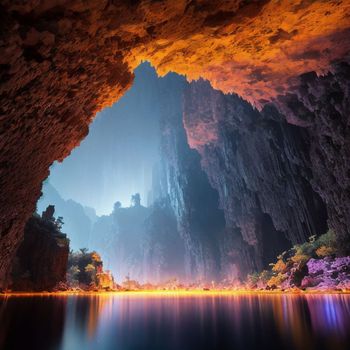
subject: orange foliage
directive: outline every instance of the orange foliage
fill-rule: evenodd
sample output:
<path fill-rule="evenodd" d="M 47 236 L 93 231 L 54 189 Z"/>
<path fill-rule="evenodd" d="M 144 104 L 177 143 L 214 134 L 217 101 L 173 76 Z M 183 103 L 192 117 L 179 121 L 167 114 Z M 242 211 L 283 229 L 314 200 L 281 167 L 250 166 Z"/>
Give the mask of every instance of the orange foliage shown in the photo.
<path fill-rule="evenodd" d="M 285 262 L 281 259 L 277 260 L 277 261 L 272 268 L 272 271 L 277 272 L 283 272 L 285 271 L 287 266 Z"/>

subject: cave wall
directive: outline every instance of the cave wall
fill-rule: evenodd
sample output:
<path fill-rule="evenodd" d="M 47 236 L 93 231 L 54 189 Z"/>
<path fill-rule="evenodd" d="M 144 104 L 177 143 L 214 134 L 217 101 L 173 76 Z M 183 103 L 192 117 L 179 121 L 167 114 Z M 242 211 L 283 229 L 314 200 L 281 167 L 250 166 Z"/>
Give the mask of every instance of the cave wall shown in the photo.
<path fill-rule="evenodd" d="M 203 76 L 210 80 L 215 87 L 227 92 L 235 91 L 259 106 L 280 93 L 286 93 L 293 84 L 295 76 L 306 71 L 327 72 L 330 60 L 344 56 L 349 50 L 350 4 L 345 0 L 318 2 L 304 0 L 288 1 L 212 1 L 166 0 L 162 1 L 74 0 L 1 0 L 0 5 L 0 150 L 0 192 L 0 288 L 7 284 L 12 258 L 23 236 L 24 224 L 30 216 L 40 195 L 41 182 L 48 176 L 48 169 L 54 160 L 62 160 L 87 135 L 89 123 L 97 111 L 117 100 L 130 86 L 133 79 L 132 70 L 143 60 L 149 60 L 156 66 L 160 74 L 173 70 L 187 75 L 190 80 Z"/>
<path fill-rule="evenodd" d="M 199 151 L 202 157 L 201 162 L 213 185 L 218 190 L 220 197 L 220 204 L 225 213 L 226 224 L 228 228 L 239 228 L 244 240 L 257 249 L 257 253 L 263 259 L 274 259 L 273 255 L 288 247 L 286 239 L 294 244 L 302 242 L 312 234 L 325 232 L 327 215 L 324 204 L 318 195 L 311 187 L 312 173 L 310 167 L 310 141 L 308 133 L 303 128 L 288 124 L 283 116 L 272 105 L 266 107 L 260 112 L 236 95 L 226 95 L 219 91 L 213 89 L 207 81 L 202 80 L 190 84 L 184 96 L 184 121 L 190 145 Z M 275 247 L 269 255 L 263 245 Z"/>
<path fill-rule="evenodd" d="M 333 64 L 330 72 L 322 76 L 318 76 L 313 72 L 301 75 L 297 86 L 288 94 L 279 96 L 276 103 L 288 122 L 295 125 L 300 125 L 307 131 L 310 145 L 309 152 L 309 166 L 312 170 L 311 186 L 321 197 L 327 206 L 329 227 L 333 229 L 338 236 L 339 246 L 345 255 L 350 253 L 350 203 L 349 199 L 350 189 L 350 128 L 349 124 L 350 104 L 350 60 L 344 60 Z"/>
<path fill-rule="evenodd" d="M 184 121 L 190 145 L 199 151 L 203 168 L 207 173 L 212 185 L 219 191 L 221 207 L 225 210 L 226 225 L 232 228 L 239 227 L 245 241 L 258 248 L 262 257 L 266 258 L 267 254 L 263 252 L 264 239 L 263 237 L 262 214 L 269 216 L 273 223 L 269 238 L 272 242 L 282 235 L 294 244 L 302 242 L 311 235 L 324 233 L 328 227 L 336 231 L 339 246 L 345 255 L 349 253 L 349 131 L 348 115 L 350 110 L 349 97 L 350 66 L 347 61 L 333 63 L 330 73 L 322 76 L 312 72 L 301 75 L 296 86 L 287 95 L 281 95 L 272 103 L 267 104 L 260 112 L 236 95 L 232 94 L 226 95 L 210 86 L 209 82 L 201 80 L 190 84 L 184 98 Z"/>
<path fill-rule="evenodd" d="M 185 269 L 184 281 L 189 283 L 195 281 L 199 282 L 218 281 L 243 277 L 247 273 L 257 268 L 255 251 L 244 241 L 238 232 L 228 234 L 223 210 L 219 206 L 219 196 L 217 190 L 212 186 L 206 173 L 202 168 L 200 155 L 197 150 L 190 148 L 183 122 L 183 99 L 186 94 L 189 85 L 183 78 L 170 74 L 160 80 L 160 95 L 159 104 L 161 128 L 161 162 L 155 167 L 152 196 L 153 200 L 167 202 L 175 214 L 178 233 L 183 242 L 185 251 L 184 259 Z M 163 84 L 164 79 L 167 83 Z"/>
<path fill-rule="evenodd" d="M 110 55 L 99 55 L 101 43 L 107 48 L 107 43 L 97 41 L 91 46 L 92 37 L 86 34 L 88 26 L 83 15 L 74 21 L 74 15 L 68 20 L 64 9 L 52 8 L 48 1 L 43 12 L 34 14 L 31 10 L 41 6 L 35 1 L 12 2 L 1 1 L 1 21 L 0 40 L 1 50 L 0 125 L 1 172 L 0 179 L 0 208 L 0 287 L 6 284 L 9 279 L 10 266 L 16 250 L 23 236 L 24 225 L 35 209 L 36 202 L 40 195 L 41 183 L 49 174 L 49 167 L 54 160 L 62 160 L 88 134 L 88 125 L 98 109 L 116 99 L 129 87 L 132 81 L 132 76 L 127 67 L 111 48 L 114 44 L 110 43 Z"/>

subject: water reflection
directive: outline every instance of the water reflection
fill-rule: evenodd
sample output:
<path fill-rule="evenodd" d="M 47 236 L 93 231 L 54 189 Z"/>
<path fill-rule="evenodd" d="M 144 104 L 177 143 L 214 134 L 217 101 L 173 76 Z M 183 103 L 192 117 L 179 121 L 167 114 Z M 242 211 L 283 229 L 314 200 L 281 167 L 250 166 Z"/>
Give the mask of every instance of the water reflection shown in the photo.
<path fill-rule="evenodd" d="M 12 297 L 0 299 L 0 349 L 57 349 L 61 350 L 88 349 L 136 349 L 164 350 L 171 349 L 181 350 L 195 349 L 348 349 L 350 342 L 350 295 L 311 295 L 305 296 L 283 295 L 249 295 L 190 297 L 153 297 L 105 295 L 82 297 Z"/>
<path fill-rule="evenodd" d="M 66 298 L 46 297 L 45 301 L 41 298 L 14 298 L 0 298 L 0 349 L 52 349 L 55 344 L 59 344 L 63 336 L 63 329 L 65 320 L 66 302 Z"/>

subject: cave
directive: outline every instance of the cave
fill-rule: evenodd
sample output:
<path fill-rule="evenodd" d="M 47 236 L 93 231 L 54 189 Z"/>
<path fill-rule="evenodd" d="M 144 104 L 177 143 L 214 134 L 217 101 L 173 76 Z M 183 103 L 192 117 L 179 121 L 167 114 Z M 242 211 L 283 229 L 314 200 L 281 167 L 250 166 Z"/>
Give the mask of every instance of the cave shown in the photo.
<path fill-rule="evenodd" d="M 0 291 L 3 296 L 32 292 L 65 293 L 83 288 L 83 292 L 93 293 L 104 284 L 103 291 L 171 290 L 211 292 L 227 290 L 262 291 L 267 293 L 324 292 L 348 293 L 350 285 L 350 133 L 348 117 L 350 110 L 350 5 L 348 0 L 327 1 L 289 0 L 274 1 L 144 0 L 131 1 L 107 0 L 1 0 L 0 6 Z M 149 343 L 145 326 L 139 330 L 143 344 L 125 337 L 122 344 L 141 348 Z M 79 313 L 79 301 L 68 303 L 66 323 L 74 322 L 72 314 Z M 59 331 L 53 333 L 56 342 L 64 338 L 62 306 L 60 302 Z M 107 171 L 108 183 L 103 178 L 103 151 L 108 154 L 112 172 Z M 71 176 L 67 169 L 79 170 L 79 175 L 67 186 L 57 179 Z M 108 114 L 119 109 L 126 119 L 108 123 Z M 84 307 L 98 314 L 104 302 L 89 301 Z M 179 343 L 188 336 L 180 332 L 178 348 L 195 348 L 203 344 Z M 89 290 L 89 267 L 95 271 L 96 283 Z M 229 321 L 222 323 L 223 339 L 233 340 L 225 332 L 231 316 L 224 313 Z M 117 141 L 129 137 L 126 148 L 113 149 Z M 79 188 L 84 195 L 80 202 L 69 200 Z M 333 307 L 339 309 L 349 300 L 336 300 Z M 89 202 L 88 195 L 101 198 L 101 203 Z M 77 284 L 69 285 L 72 274 L 79 276 Z M 129 161 L 134 167 L 127 173 L 123 164 Z M 310 300 L 299 307 L 317 308 Z M 145 317 L 155 322 L 154 308 Z M 89 175 L 94 185 L 82 187 Z M 242 334 L 246 348 L 255 348 Z M 126 277 L 124 286 L 112 278 Z M 106 193 L 101 193 L 102 181 L 107 183 Z M 106 125 L 98 135 L 99 120 Z M 122 169 L 119 176 L 114 170 L 118 163 Z M 50 304 L 47 312 L 51 314 L 56 305 Z M 344 325 L 350 316 L 342 314 Z M 69 248 L 82 251 L 74 255 Z M 87 206 L 99 208 L 99 214 Z M 132 194 L 131 205 L 125 205 Z"/>

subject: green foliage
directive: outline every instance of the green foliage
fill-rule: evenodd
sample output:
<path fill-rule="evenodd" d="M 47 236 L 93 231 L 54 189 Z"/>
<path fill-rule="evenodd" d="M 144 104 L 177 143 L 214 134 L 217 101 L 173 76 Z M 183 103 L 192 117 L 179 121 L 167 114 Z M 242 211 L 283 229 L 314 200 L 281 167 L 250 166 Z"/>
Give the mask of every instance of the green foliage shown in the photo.
<path fill-rule="evenodd" d="M 96 272 L 96 269 L 94 265 L 93 264 L 89 264 L 88 265 L 87 264 L 85 268 L 85 272 L 88 272 L 86 273 L 92 274 Z"/>
<path fill-rule="evenodd" d="M 247 282 L 250 288 L 252 288 L 256 286 L 259 280 L 259 273 L 257 272 L 253 272 L 252 274 L 248 274 L 247 278 Z"/>
<path fill-rule="evenodd" d="M 61 231 L 62 228 L 64 224 L 63 218 L 64 217 L 60 216 L 56 219 L 55 223 L 56 227 L 59 230 L 57 231 Z"/>
<path fill-rule="evenodd" d="M 272 276 L 272 272 L 267 270 L 263 270 L 260 274 L 259 276 L 259 280 L 264 284 L 265 284 L 269 281 Z"/>
<path fill-rule="evenodd" d="M 311 236 L 308 242 L 303 243 L 298 245 L 296 245 L 292 248 L 294 251 L 294 255 L 291 256 L 291 260 L 296 263 L 304 263 L 308 261 L 312 256 L 314 249 L 314 240 L 313 236 Z"/>
<path fill-rule="evenodd" d="M 102 263 L 102 261 L 101 257 L 97 252 L 93 251 L 91 254 L 91 257 L 94 262 L 98 263 Z"/>
<path fill-rule="evenodd" d="M 97 282 L 95 281 L 96 277 L 96 267 L 92 264 L 91 263 L 85 266 L 85 272 L 90 276 L 91 282 Z"/>
<path fill-rule="evenodd" d="M 90 252 L 85 248 L 81 248 L 80 251 L 76 252 L 71 251 L 69 254 L 68 263 L 68 268 L 67 275 L 68 279 L 74 282 L 71 284 L 79 284 L 89 286 L 92 284 L 97 284 L 97 274 L 102 268 L 102 261 L 100 255 L 94 251 Z"/>
<path fill-rule="evenodd" d="M 328 232 L 320 236 L 319 237 L 316 242 L 317 242 L 318 247 L 323 246 L 325 246 L 331 248 L 336 249 L 336 246 L 337 242 L 335 233 L 333 231 L 329 230 Z"/>
<path fill-rule="evenodd" d="M 141 205 L 141 198 L 139 193 L 135 193 L 137 194 L 132 195 L 131 200 L 131 206 L 132 206 L 136 207 Z"/>
<path fill-rule="evenodd" d="M 249 288 L 254 288 L 259 287 L 257 288 L 265 287 L 267 283 L 271 278 L 273 275 L 272 271 L 264 270 L 261 273 L 255 272 L 251 274 L 248 274 L 247 279 L 247 284 Z"/>
<path fill-rule="evenodd" d="M 309 239 L 309 241 L 302 244 L 297 245 L 293 246 L 294 254 L 291 258 L 292 261 L 296 263 L 305 263 L 311 258 L 323 257 L 338 253 L 337 252 L 336 247 L 336 237 L 333 231 L 328 231 L 328 232 L 318 237 L 312 235 Z"/>
<path fill-rule="evenodd" d="M 332 255 L 336 253 L 336 249 L 332 247 L 322 246 L 316 250 L 316 252 L 317 256 L 321 258 Z"/>
<path fill-rule="evenodd" d="M 249 286 L 252 287 L 263 286 L 276 287 L 280 287 L 283 282 L 287 279 L 291 268 L 297 265 L 299 268 L 308 262 L 312 258 L 324 258 L 322 257 L 338 254 L 336 234 L 332 231 L 328 231 L 328 232 L 318 237 L 314 235 L 309 237 L 308 241 L 301 244 L 296 245 L 289 250 L 284 252 L 278 256 L 276 262 L 270 264 L 271 270 L 265 270 L 258 274 L 256 273 L 248 275 L 247 280 Z"/>
<path fill-rule="evenodd" d="M 326 233 L 320 236 L 317 241 L 317 246 L 315 251 L 317 256 L 321 258 L 332 255 L 337 254 L 337 243 L 336 236 L 334 232 L 330 230 Z"/>
<path fill-rule="evenodd" d="M 279 287 L 287 278 L 287 276 L 286 275 L 282 273 L 278 273 L 270 278 L 270 279 L 267 283 L 268 286 L 271 287 Z"/>
<path fill-rule="evenodd" d="M 82 255 L 86 255 L 88 251 L 88 248 L 81 248 L 79 249 Z"/>
<path fill-rule="evenodd" d="M 80 272 L 79 268 L 77 265 L 73 265 L 69 267 L 67 273 L 67 280 L 71 285 L 76 286 L 78 283 L 78 276 Z"/>

